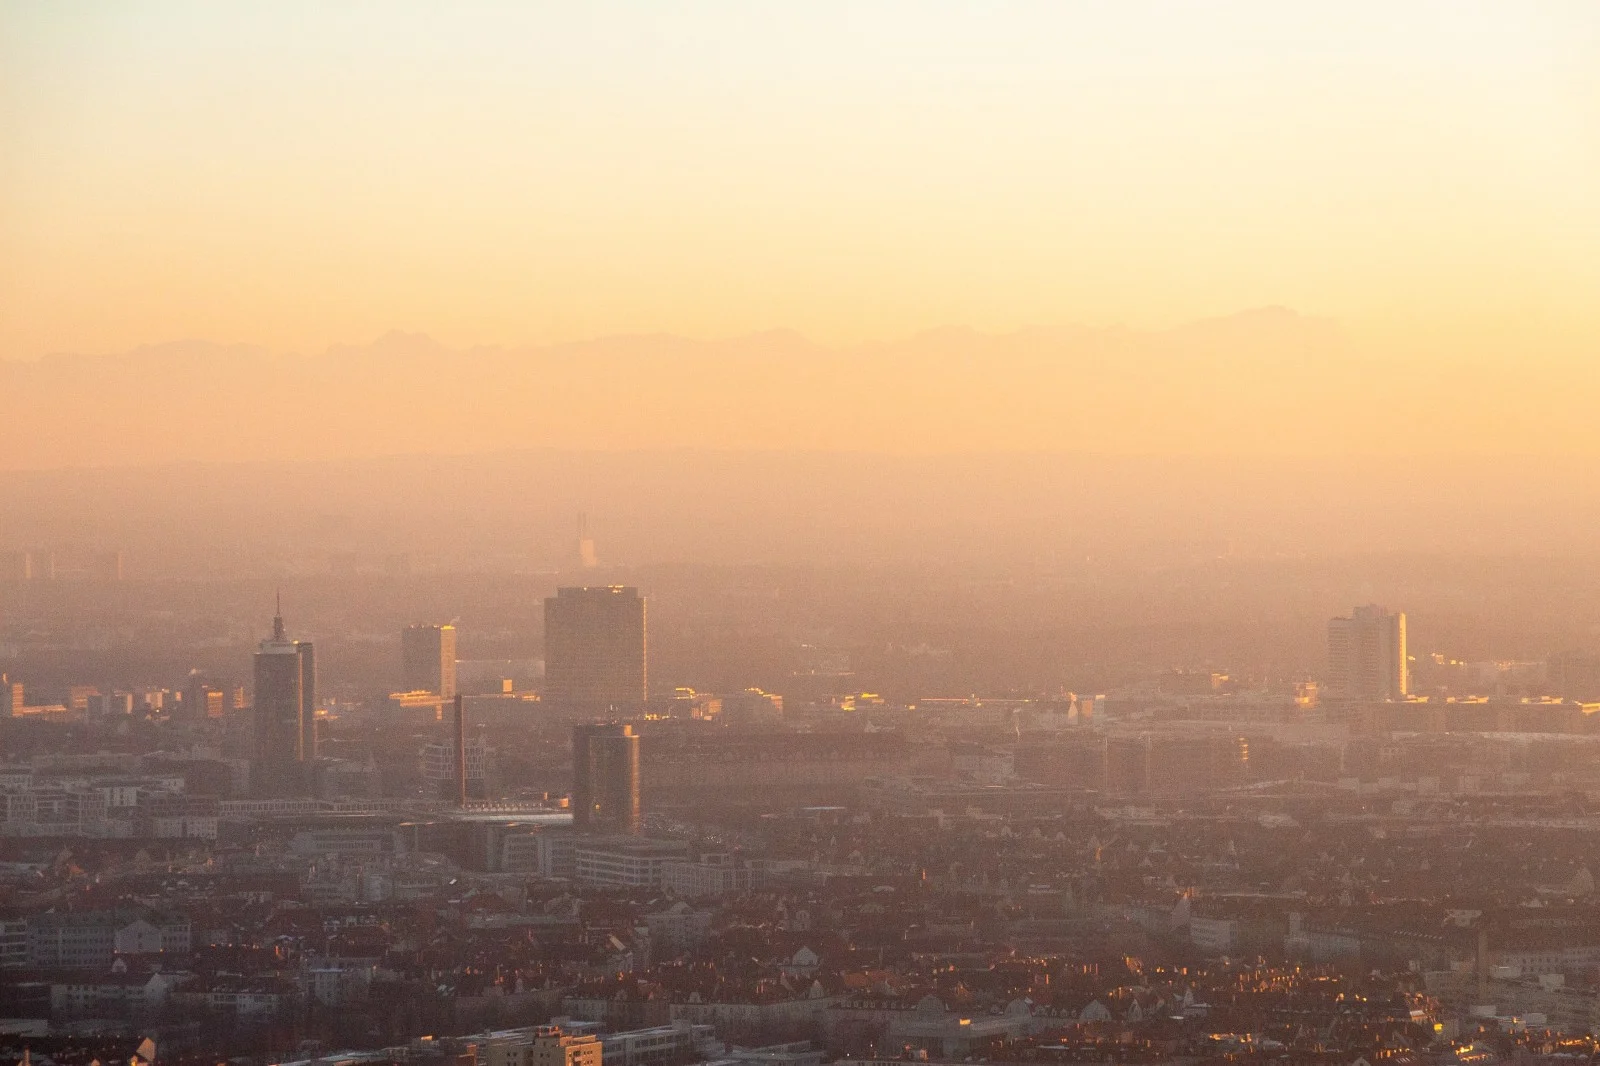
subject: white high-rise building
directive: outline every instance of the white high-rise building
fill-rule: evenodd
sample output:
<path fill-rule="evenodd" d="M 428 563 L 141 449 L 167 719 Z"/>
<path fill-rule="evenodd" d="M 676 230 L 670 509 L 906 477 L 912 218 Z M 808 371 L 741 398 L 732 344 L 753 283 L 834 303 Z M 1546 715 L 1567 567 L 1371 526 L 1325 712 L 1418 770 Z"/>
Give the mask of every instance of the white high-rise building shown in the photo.
<path fill-rule="evenodd" d="M 1400 612 L 1391 613 L 1377 604 L 1354 608 L 1350 617 L 1331 619 L 1328 629 L 1329 668 L 1328 683 L 1330 694 L 1337 697 L 1384 700 L 1402 700 L 1409 692 L 1409 676 L 1405 614 Z"/>

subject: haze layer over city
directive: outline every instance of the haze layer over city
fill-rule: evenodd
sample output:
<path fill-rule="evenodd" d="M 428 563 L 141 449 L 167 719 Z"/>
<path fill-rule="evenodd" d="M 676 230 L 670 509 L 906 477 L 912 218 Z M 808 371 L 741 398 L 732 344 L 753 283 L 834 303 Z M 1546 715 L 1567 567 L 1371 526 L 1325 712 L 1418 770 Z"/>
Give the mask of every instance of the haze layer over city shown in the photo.
<path fill-rule="evenodd" d="M 1600 1058 L 1600 446 L 1591 425 L 1600 394 L 1600 8 L 1577 2 L 858 3 L 51 4 L 0 7 L 0 1065 L 879 1066 L 901 1063 L 1567 1063 Z"/>

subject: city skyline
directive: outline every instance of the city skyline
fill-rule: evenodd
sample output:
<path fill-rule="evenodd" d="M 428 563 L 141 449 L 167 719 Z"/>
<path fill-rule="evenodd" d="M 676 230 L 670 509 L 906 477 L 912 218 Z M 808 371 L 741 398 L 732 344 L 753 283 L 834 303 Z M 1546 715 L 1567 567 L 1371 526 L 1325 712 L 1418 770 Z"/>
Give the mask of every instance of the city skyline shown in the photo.
<path fill-rule="evenodd" d="M 1591 0 L 829 0 L 244 2 L 15 0 L 0 4 L 0 1066 L 1074 1066 L 1576 1066 L 1600 1063 L 1600 308 L 1600 7 Z"/>

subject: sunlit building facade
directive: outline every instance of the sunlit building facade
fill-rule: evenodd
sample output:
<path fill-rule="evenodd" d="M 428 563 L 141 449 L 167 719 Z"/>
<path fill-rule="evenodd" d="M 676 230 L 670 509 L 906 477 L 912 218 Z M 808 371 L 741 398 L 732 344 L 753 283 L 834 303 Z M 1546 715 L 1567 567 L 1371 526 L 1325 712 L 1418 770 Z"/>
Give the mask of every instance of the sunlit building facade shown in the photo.
<path fill-rule="evenodd" d="M 446 700 L 453 698 L 457 690 L 456 666 L 457 660 L 456 630 L 453 625 L 411 625 L 402 630 L 401 645 L 404 686 L 407 691 L 432 693 Z"/>
<path fill-rule="evenodd" d="M 578 724 L 573 733 L 574 785 L 572 800 L 573 824 L 578 830 L 612 834 L 633 834 L 638 832 L 640 820 L 640 739 L 631 726 L 624 724 Z"/>
<path fill-rule="evenodd" d="M 1410 687 L 1405 613 L 1390 612 L 1377 604 L 1354 608 L 1351 616 L 1332 619 L 1328 625 L 1329 693 L 1336 697 L 1356 699 L 1399 700 L 1407 695 Z"/>

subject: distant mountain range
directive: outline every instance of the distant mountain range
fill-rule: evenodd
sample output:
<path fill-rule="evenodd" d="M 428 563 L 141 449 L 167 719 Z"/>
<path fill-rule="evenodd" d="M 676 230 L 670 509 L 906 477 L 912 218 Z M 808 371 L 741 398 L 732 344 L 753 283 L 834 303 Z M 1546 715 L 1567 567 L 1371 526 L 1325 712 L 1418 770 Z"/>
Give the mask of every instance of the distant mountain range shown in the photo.
<path fill-rule="evenodd" d="M 890 343 L 828 348 L 785 330 L 710 342 L 671 336 L 623 336 L 543 347 L 451 349 L 423 335 L 391 333 L 365 346 L 336 346 L 318 355 L 283 355 L 255 347 L 182 340 L 114 355 L 54 355 L 35 362 L 0 362 L 0 468 L 19 469 L 192 460 L 222 461 L 347 457 L 534 447 L 619 449 L 684 447 L 925 452 L 1056 449 L 1126 452 L 1247 448 L 1268 441 L 1317 448 L 1328 435 L 1307 431 L 1297 412 L 1307 394 L 1348 393 L 1367 377 L 1332 324 L 1272 308 L 1156 333 L 1106 329 L 1037 330 L 997 336 L 950 327 Z"/>
<path fill-rule="evenodd" d="M 613 450 L 680 448 L 882 452 L 916 454 L 1031 450 L 1110 454 L 1270 455 L 1592 453 L 1588 423 L 1598 369 L 1525 361 L 1514 375 L 1461 365 L 1366 350 L 1329 321 L 1270 307 L 1162 331 L 1074 328 L 988 334 L 961 328 L 936 329 L 900 341 L 832 347 L 784 330 L 722 340 L 630 335 L 540 347 L 451 349 L 423 335 L 392 333 L 364 346 L 337 346 L 315 355 L 285 355 L 254 347 L 184 341 L 112 355 L 55 355 L 36 362 L 0 362 L 0 470 L 163 462 L 354 458 L 404 454 L 456 454 L 527 448 Z"/>

